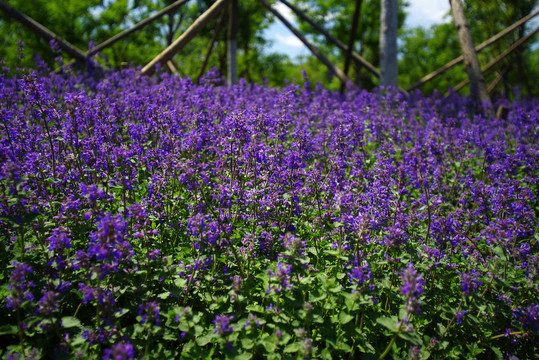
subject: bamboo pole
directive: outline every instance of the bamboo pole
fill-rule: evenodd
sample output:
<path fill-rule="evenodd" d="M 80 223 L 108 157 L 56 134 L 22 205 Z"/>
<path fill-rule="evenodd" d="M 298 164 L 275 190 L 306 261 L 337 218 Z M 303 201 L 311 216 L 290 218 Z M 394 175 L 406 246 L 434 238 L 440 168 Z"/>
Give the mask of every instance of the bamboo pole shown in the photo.
<path fill-rule="evenodd" d="M 229 86 L 237 83 L 237 32 L 238 26 L 237 22 L 238 14 L 238 0 L 230 0 L 229 5 L 230 9 L 229 14 L 229 19 L 227 37 L 227 55 L 228 59 L 227 64 L 227 82 Z"/>
<path fill-rule="evenodd" d="M 97 45 L 88 51 L 89 55 L 96 53 L 104 49 L 125 38 L 131 34 L 142 28 L 146 26 L 152 22 L 173 11 L 180 7 L 190 0 L 179 0 L 166 7 L 155 14 L 137 23 L 130 28 L 123 31 L 117 34 L 103 42 Z"/>
<path fill-rule="evenodd" d="M 168 68 L 174 76 L 178 74 L 178 71 L 175 66 L 171 60 L 168 60 L 166 63 L 166 64 Z"/>
<path fill-rule="evenodd" d="M 539 30 L 539 26 L 527 35 L 523 37 L 513 44 L 513 45 L 484 67 L 483 72 L 487 72 L 491 69 L 507 56 L 513 52 L 524 43 L 534 36 Z M 455 92 L 460 90 L 469 83 L 469 79 L 466 79 L 453 88 Z"/>
<path fill-rule="evenodd" d="M 200 72 L 197 78 L 197 83 L 200 82 L 201 77 L 204 75 L 205 69 L 209 60 L 210 57 L 215 43 L 219 34 L 224 23 L 226 12 L 226 7 L 222 12 L 220 19 L 210 42 L 210 45 L 207 51 L 203 62 L 201 68 Z"/>
<path fill-rule="evenodd" d="M 356 0 L 356 2 L 353 16 L 349 39 L 348 46 L 345 57 L 344 72 L 347 76 L 349 70 L 350 62 L 356 36 L 359 16 L 362 3 L 362 0 Z M 346 85 L 344 82 L 341 82 L 340 93 L 343 94 Z"/>
<path fill-rule="evenodd" d="M 471 96 L 474 98 L 487 105 L 491 103 L 487 90 L 484 77 L 480 66 L 466 18 L 461 0 L 451 0 L 451 7 L 455 24 L 464 59 L 465 68 L 471 85 Z"/>
<path fill-rule="evenodd" d="M 351 81 L 340 69 L 333 64 L 323 55 L 321 51 L 312 44 L 291 24 L 276 10 L 265 0 L 258 0 L 275 16 L 292 32 L 302 41 L 309 50 L 337 76 L 341 81 L 346 82 Z"/>
<path fill-rule="evenodd" d="M 146 75 L 152 75 L 155 71 L 155 66 L 159 63 L 165 63 L 169 60 L 195 37 L 204 27 L 210 21 L 217 15 L 228 0 L 218 0 L 205 12 L 177 39 L 169 46 L 152 60 L 141 70 L 141 74 Z"/>
<path fill-rule="evenodd" d="M 86 54 L 75 46 L 59 36 L 47 28 L 30 17 L 20 12 L 14 8 L 1 1 L 0 2 L 0 9 L 13 18 L 34 32 L 40 37 L 47 41 L 55 40 L 63 51 L 81 63 L 85 63 L 87 59 Z"/>
<path fill-rule="evenodd" d="M 535 11 L 537 12 L 532 13 L 518 21 L 485 41 L 477 46 L 475 49 L 478 52 L 496 42 L 523 24 L 539 14 L 539 11 Z M 422 78 L 417 82 L 410 86 L 407 90 L 410 91 L 414 90 L 422 86 L 429 81 L 440 75 L 453 67 L 463 61 L 464 57 L 462 56 L 457 57 L 438 69 Z"/>
<path fill-rule="evenodd" d="M 302 19 L 307 22 L 315 29 L 322 34 L 332 43 L 343 51 L 348 51 L 348 46 L 341 41 L 336 38 L 329 33 L 323 28 L 311 19 L 298 8 L 290 3 L 286 0 L 278 0 L 282 3 L 288 7 L 298 15 Z M 372 74 L 378 78 L 380 77 L 379 71 L 370 63 L 356 52 L 352 51 L 352 56 L 355 61 L 364 67 Z"/>
<path fill-rule="evenodd" d="M 497 72 L 496 75 L 495 79 L 488 85 L 487 90 L 489 93 L 490 95 L 498 85 L 503 78 L 507 73 L 509 69 L 509 66 L 506 66 L 501 72 Z"/>

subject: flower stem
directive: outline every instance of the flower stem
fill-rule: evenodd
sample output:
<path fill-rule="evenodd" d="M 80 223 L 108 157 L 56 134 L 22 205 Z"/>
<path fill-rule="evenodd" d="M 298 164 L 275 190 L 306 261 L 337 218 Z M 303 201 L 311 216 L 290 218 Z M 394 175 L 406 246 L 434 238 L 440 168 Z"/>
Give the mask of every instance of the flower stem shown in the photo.
<path fill-rule="evenodd" d="M 443 338 L 454 321 L 457 316 L 457 315 L 459 312 L 463 303 L 463 299 L 461 299 L 458 307 L 456 312 L 445 329 L 443 334 L 442 335 Z"/>

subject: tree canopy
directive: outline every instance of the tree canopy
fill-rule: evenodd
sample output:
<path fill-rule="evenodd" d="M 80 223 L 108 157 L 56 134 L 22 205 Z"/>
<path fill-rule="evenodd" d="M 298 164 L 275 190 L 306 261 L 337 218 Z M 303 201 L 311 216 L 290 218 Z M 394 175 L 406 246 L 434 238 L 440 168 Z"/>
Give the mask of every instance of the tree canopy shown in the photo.
<path fill-rule="evenodd" d="M 35 1 L 9 0 L 8 4 L 34 19 L 83 51 L 87 51 L 89 46 L 102 42 L 171 4 L 175 0 L 87 0 Z M 313 84 L 319 82 L 332 89 L 338 88 L 340 82 L 317 59 L 310 55 L 292 59 L 281 53 L 271 53 L 268 49 L 269 42 L 263 31 L 275 20 L 259 1 L 240 1 L 238 21 L 238 75 L 250 82 L 268 81 L 272 85 L 282 85 L 285 79 L 303 80 L 302 70 L 305 69 Z M 422 27 L 406 28 L 404 22 L 407 12 L 407 1 L 399 0 L 398 24 L 399 48 L 399 87 L 407 88 L 424 76 L 460 55 L 458 38 L 449 13 L 446 22 L 427 28 Z M 108 48 L 101 51 L 99 60 L 114 68 L 130 65 L 143 66 L 170 44 L 213 4 L 213 0 L 190 0 L 184 5 Z M 479 0 L 463 2 L 474 41 L 476 45 L 534 11 L 535 0 L 500 1 Z M 49 44 L 4 14 L 0 12 L 0 58 L 8 68 L 33 67 L 36 55 L 54 68 L 58 55 L 51 51 Z M 206 68 L 216 67 L 224 75 L 226 71 L 226 38 L 227 14 L 223 14 L 222 28 L 217 32 L 220 15 L 215 19 L 179 53 L 173 59 L 174 66 L 182 76 L 198 77 L 211 40 L 216 40 Z M 504 78 L 496 90 L 514 93 L 513 84 L 518 86 L 517 96 L 521 94 L 539 95 L 539 48 L 528 44 L 504 60 L 490 73 L 485 75 L 488 85 L 497 75 Z M 294 0 L 293 3 L 332 35 L 344 43 L 348 43 L 355 2 L 331 0 Z M 379 68 L 380 0 L 363 0 L 353 50 Z M 303 20 L 295 17 L 299 28 L 338 68 L 343 68 L 345 54 Z M 421 87 L 422 92 L 430 93 L 436 90 L 443 92 L 467 78 L 461 64 Z M 482 66 L 492 60 L 530 30 L 525 25 L 479 53 L 479 59 Z M 370 89 L 379 85 L 378 80 L 360 66 L 352 66 L 348 75 L 359 87 Z M 20 54 L 18 40 L 24 41 L 24 59 Z"/>

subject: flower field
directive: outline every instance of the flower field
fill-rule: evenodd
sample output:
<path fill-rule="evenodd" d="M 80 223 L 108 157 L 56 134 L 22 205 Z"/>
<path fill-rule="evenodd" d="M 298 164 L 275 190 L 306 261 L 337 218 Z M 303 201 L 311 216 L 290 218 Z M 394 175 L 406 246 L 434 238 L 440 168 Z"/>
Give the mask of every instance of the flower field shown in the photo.
<path fill-rule="evenodd" d="M 74 75 L 41 75 L 35 71 L 19 77 L 0 76 L 0 356 L 8 359 L 39 358 L 124 359 L 286 359 L 290 358 L 349 359 L 533 359 L 539 355 L 539 103 L 534 99 L 511 104 L 507 119 L 473 112 L 474 105 L 468 98 L 412 95 L 406 97 L 392 90 L 382 94 L 353 90 L 342 96 L 319 88 L 310 92 L 308 82 L 279 89 L 244 83 L 230 87 L 221 86 L 217 74 L 210 74 L 200 86 L 174 76 L 138 77 L 132 69 L 97 78 Z"/>

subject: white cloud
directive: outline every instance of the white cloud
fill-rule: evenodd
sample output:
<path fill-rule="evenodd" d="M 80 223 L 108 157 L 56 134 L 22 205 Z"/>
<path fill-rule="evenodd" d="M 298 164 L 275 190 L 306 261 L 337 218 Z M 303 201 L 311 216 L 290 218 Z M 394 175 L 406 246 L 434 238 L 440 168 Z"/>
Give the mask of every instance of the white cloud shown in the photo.
<path fill-rule="evenodd" d="M 276 46 L 278 46 L 282 44 L 287 46 L 294 47 L 302 47 L 304 46 L 302 42 L 294 35 L 285 35 L 278 33 L 274 34 Z"/>
<path fill-rule="evenodd" d="M 291 9 L 282 3 L 278 2 L 272 7 L 276 10 L 289 22 L 293 24 L 296 24 L 295 18 Z"/>
<path fill-rule="evenodd" d="M 443 22 L 450 21 L 450 18 L 444 18 L 450 9 L 449 0 L 409 0 L 409 5 L 406 9 L 408 15 L 406 21 L 407 25 L 413 27 L 421 26 L 424 27 L 429 27 L 434 24 L 438 24 Z"/>

